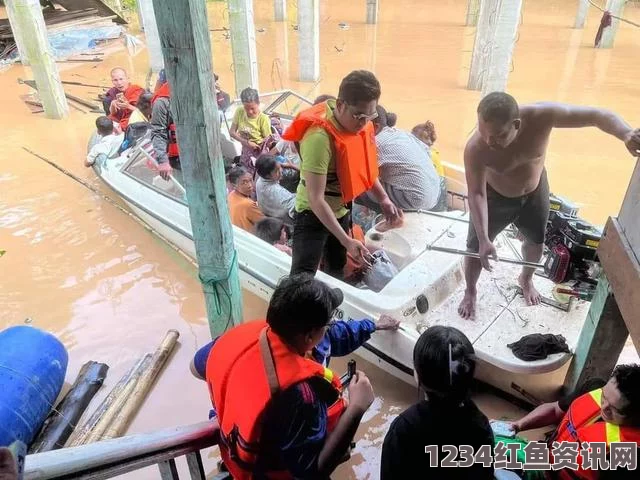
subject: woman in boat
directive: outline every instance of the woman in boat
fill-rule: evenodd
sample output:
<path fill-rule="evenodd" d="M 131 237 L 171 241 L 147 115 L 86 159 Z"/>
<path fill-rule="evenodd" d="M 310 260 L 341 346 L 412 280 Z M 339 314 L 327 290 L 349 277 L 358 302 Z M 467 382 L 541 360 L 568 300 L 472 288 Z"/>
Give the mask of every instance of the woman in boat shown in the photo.
<path fill-rule="evenodd" d="M 271 217 L 277 218 L 291 225 L 293 222 L 296 195 L 287 190 L 279 183 L 282 177 L 282 168 L 280 164 L 273 155 L 263 154 L 256 160 L 256 172 L 258 176 L 256 184 L 256 198 L 259 206 L 264 214 Z"/>
<path fill-rule="evenodd" d="M 228 172 L 228 181 L 234 190 L 227 196 L 231 222 L 236 226 L 248 232 L 252 233 L 255 227 L 256 223 L 265 217 L 263 213 L 253 199 L 254 189 L 254 185 L 252 175 L 242 167 L 235 167 Z"/>
<path fill-rule="evenodd" d="M 430 210 L 435 207 L 440 196 L 440 180 L 431 160 L 428 148 L 413 135 L 408 132 L 395 128 L 396 118 L 395 114 L 389 114 L 382 106 L 378 105 L 377 110 L 378 116 L 374 121 L 379 168 L 379 179 L 387 194 L 397 207 L 406 210 L 413 210 L 417 209 Z M 357 198 L 357 202 L 379 213 L 381 209 L 375 197 L 369 191 Z"/>
<path fill-rule="evenodd" d="M 452 327 L 434 326 L 423 332 L 415 345 L 413 355 L 415 376 L 419 385 L 426 394 L 426 398 L 403 412 L 393 422 L 384 439 L 381 463 L 381 480 L 405 478 L 415 478 L 414 472 L 419 470 L 421 479 L 458 479 L 489 480 L 494 478 L 494 469 L 491 463 L 486 467 L 478 462 L 467 468 L 444 468 L 439 466 L 446 453 L 442 449 L 442 445 L 471 446 L 473 453 L 478 453 L 481 448 L 488 449 L 485 458 L 493 458 L 493 433 L 488 419 L 469 397 L 475 370 L 475 351 L 469 339 L 460 331 Z M 430 461 L 437 460 L 438 467 L 429 467 L 429 459 L 425 453 L 426 446 L 435 446 Z"/>

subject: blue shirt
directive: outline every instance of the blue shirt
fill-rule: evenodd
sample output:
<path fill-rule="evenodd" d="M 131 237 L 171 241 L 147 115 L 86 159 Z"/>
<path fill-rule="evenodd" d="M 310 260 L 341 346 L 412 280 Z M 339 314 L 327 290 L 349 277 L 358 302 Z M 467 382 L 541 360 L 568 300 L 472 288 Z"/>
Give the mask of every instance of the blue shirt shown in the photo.
<path fill-rule="evenodd" d="M 293 385 L 283 392 L 268 406 L 264 416 L 265 422 L 261 444 L 265 450 L 258 456 L 264 464 L 259 464 L 259 470 L 287 469 L 296 478 L 309 478 L 314 476 L 317 471 L 318 458 L 327 436 L 327 410 L 329 405 L 323 400 L 328 384 L 320 378 L 312 378 Z M 375 330 L 375 323 L 367 319 L 358 321 L 354 320 L 332 322 L 321 342 L 313 349 L 312 354 L 316 361 L 327 366 L 331 356 L 344 356 L 354 351 L 367 341 Z M 194 365 L 197 372 L 205 379 L 207 358 L 217 338 L 196 352 L 194 359 Z M 213 409 L 210 418 L 216 415 Z"/>

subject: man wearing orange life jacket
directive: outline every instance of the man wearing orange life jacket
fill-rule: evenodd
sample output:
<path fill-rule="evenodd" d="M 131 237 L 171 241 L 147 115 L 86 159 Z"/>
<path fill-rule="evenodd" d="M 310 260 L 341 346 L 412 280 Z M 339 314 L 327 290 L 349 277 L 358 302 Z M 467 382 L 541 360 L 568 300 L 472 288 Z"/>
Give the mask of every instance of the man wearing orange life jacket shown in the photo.
<path fill-rule="evenodd" d="M 176 127 L 170 109 L 170 94 L 169 83 L 165 81 L 156 91 L 152 100 L 152 113 L 151 118 L 152 142 L 160 175 L 168 181 L 173 169 L 180 169 L 180 165 L 179 152 L 176 133 Z"/>
<path fill-rule="evenodd" d="M 364 244 L 348 235 L 351 226 L 349 205 L 356 197 L 369 190 L 375 195 L 388 222 L 394 224 L 402 217 L 402 213 L 388 197 L 378 178 L 378 168 L 374 130 L 371 120 L 376 117 L 376 106 L 381 93 L 379 82 L 370 71 L 353 71 L 342 80 L 337 100 L 328 100 L 300 113 L 284 133 L 282 138 L 296 143 L 301 158 L 300 175 L 301 179 L 296 194 L 296 216 L 294 228 L 291 274 L 303 272 L 315 273 L 321 260 L 324 259 L 324 272 L 341 279 L 348 254 L 361 264 L 369 261 L 370 255 Z"/>
<path fill-rule="evenodd" d="M 578 469 L 564 468 L 547 472 L 550 479 L 571 480 L 591 480 L 613 478 L 630 478 L 638 473 L 624 469 L 609 470 L 607 465 L 597 465 L 594 460 L 599 456 L 594 450 L 594 442 L 606 443 L 605 462 L 610 461 L 610 447 L 613 442 L 635 442 L 636 452 L 640 441 L 640 365 L 619 365 L 615 369 L 609 381 L 596 380 L 588 381 L 580 392 L 555 402 L 541 405 L 513 425 L 515 432 L 544 427 L 550 425 L 558 425 L 548 442 L 550 463 L 554 464 L 554 456 L 562 455 L 554 448 L 565 442 L 578 442 L 580 452 L 584 441 L 591 444 L 591 459 L 581 453 L 573 458 L 577 460 Z"/>
<path fill-rule="evenodd" d="M 322 339 L 333 312 L 342 301 L 342 294 L 305 273 L 285 278 L 274 291 L 267 312 L 267 320 L 244 323 L 223 334 L 213 346 L 207 360 L 206 379 L 220 428 L 220 450 L 224 464 L 235 480 L 307 478 L 327 478 L 345 456 L 363 415 L 374 399 L 370 383 L 361 371 L 350 382 L 348 406 L 342 397 L 342 387 L 338 376 L 306 355 Z"/>

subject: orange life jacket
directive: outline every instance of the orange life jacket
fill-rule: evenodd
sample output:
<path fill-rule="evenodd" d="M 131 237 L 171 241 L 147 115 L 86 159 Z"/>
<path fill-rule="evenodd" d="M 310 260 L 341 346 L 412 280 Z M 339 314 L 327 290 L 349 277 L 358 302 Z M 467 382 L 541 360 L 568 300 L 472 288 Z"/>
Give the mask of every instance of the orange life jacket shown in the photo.
<path fill-rule="evenodd" d="M 605 422 L 601 417 L 601 403 L 602 389 L 597 389 L 582 395 L 573 401 L 553 436 L 549 440 L 549 451 L 553 452 L 553 442 L 579 442 L 578 450 L 582 449 L 582 442 L 606 442 L 608 448 L 612 442 L 640 442 L 640 428 L 620 426 Z M 565 468 L 556 470 L 554 478 L 565 480 L 582 479 L 589 480 L 599 478 L 600 471 L 582 468 L 583 459 L 580 453 L 578 457 L 578 471 Z M 553 465 L 553 454 L 550 452 L 550 460 Z"/>
<path fill-rule="evenodd" d="M 355 133 L 346 132 L 338 129 L 327 117 L 328 102 L 323 102 L 299 113 L 281 137 L 292 142 L 300 142 L 309 128 L 317 126 L 323 128 L 331 137 L 336 157 L 336 171 L 341 189 L 342 198 L 345 203 L 350 202 L 363 193 L 371 189 L 379 174 L 374 128 L 372 122 L 368 122 L 359 132 Z"/>
<path fill-rule="evenodd" d="M 178 147 L 176 131 L 176 127 L 170 113 L 169 115 L 170 123 L 168 127 L 169 135 L 169 141 L 167 149 L 167 153 L 169 158 L 174 158 L 179 157 L 179 151 Z M 170 91 L 168 82 L 166 82 L 158 88 L 154 95 L 152 99 L 152 105 L 159 98 L 170 98 Z"/>
<path fill-rule="evenodd" d="M 316 376 L 327 380 L 333 388 L 329 388 L 332 398 L 325 399 L 328 405 L 328 432 L 333 430 L 345 408 L 340 380 L 333 372 L 313 360 L 301 356 L 289 348 L 268 326 L 265 321 L 252 321 L 235 327 L 224 334 L 216 341 L 207 360 L 206 378 L 211 398 L 220 426 L 220 452 L 225 465 L 235 480 L 249 480 L 253 478 L 253 474 L 259 454 L 262 429 L 262 415 L 269 400 L 276 392 L 285 390 L 296 383 Z M 288 471 L 261 472 L 271 479 L 288 479 L 293 478 Z"/>

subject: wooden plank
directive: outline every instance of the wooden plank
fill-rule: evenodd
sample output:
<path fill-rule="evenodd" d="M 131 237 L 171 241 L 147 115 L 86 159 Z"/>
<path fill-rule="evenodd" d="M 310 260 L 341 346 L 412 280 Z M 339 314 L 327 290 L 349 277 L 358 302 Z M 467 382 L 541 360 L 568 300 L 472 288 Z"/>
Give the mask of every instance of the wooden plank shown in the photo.
<path fill-rule="evenodd" d="M 618 221 L 630 246 L 634 253 L 636 258 L 640 258 L 640 222 L 637 221 L 640 208 L 640 161 L 637 161 L 618 217 Z"/>
<path fill-rule="evenodd" d="M 640 353 L 640 318 L 638 314 L 640 307 L 640 265 L 624 235 L 617 220 L 611 217 L 607 222 L 598 250 L 598 256 L 611 285 L 612 290 L 624 318 L 627 327 L 636 348 Z"/>
<path fill-rule="evenodd" d="M 585 381 L 595 378 L 608 379 L 616 364 L 628 336 L 628 332 L 622 315 L 613 295 L 607 278 L 603 275 L 599 282 L 586 319 L 578 341 L 577 347 L 566 377 L 564 385 L 566 392 L 571 392 L 583 385 Z"/>
<path fill-rule="evenodd" d="M 27 66 L 29 65 L 29 60 L 27 55 L 27 51 L 23 37 L 21 29 L 13 29 L 12 34 L 17 47 L 20 58 L 22 65 Z M 10 24 L 16 24 L 15 2 L 11 0 L 5 3 L 5 8 Z"/>
<path fill-rule="evenodd" d="M 14 8 L 14 19 L 12 25 L 13 31 L 19 31 L 23 39 L 26 52 L 45 113 L 46 118 L 59 119 L 67 117 L 69 112 L 69 108 L 65 97 L 58 70 L 48 41 L 47 32 L 39 0 L 13 0 Z"/>
<path fill-rule="evenodd" d="M 122 16 L 100 0 L 56 0 L 54 1 L 69 11 L 83 10 L 89 8 L 95 8 L 100 16 L 107 17 L 114 15 L 117 17 L 114 21 L 120 24 L 126 24 L 128 23 Z"/>
<path fill-rule="evenodd" d="M 200 277 L 203 287 L 210 328 L 213 337 L 218 336 L 231 326 L 242 322 L 242 296 L 238 272 L 238 264 L 226 197 L 227 193 L 223 159 L 220 143 L 220 131 L 219 116 L 214 90 L 212 56 L 207 20 L 206 3 L 199 0 L 186 0 L 179 2 L 171 0 L 154 0 L 154 6 L 167 77 L 171 90 L 171 111 L 176 125 L 181 164 L 184 178 Z"/>

